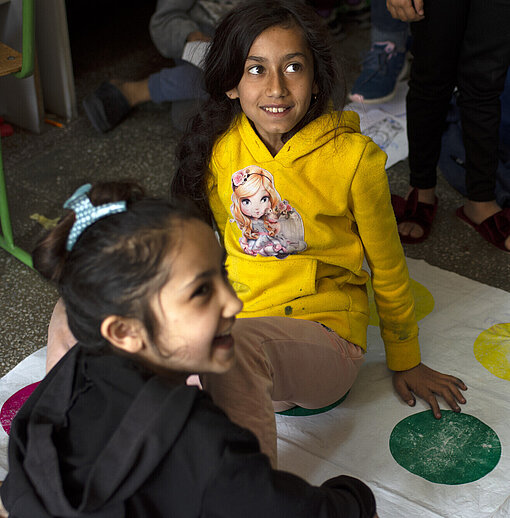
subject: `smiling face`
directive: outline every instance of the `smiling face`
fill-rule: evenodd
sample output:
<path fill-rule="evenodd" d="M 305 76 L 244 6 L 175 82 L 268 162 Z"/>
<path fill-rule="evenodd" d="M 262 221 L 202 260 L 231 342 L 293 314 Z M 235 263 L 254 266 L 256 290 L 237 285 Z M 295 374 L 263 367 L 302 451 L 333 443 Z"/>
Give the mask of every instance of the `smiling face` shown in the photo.
<path fill-rule="evenodd" d="M 271 208 L 271 202 L 269 194 L 261 184 L 261 186 L 258 191 L 253 195 L 249 197 L 242 198 L 240 202 L 241 211 L 245 215 L 250 218 L 258 219 L 262 217 L 267 209 Z"/>
<path fill-rule="evenodd" d="M 310 106 L 312 94 L 317 92 L 314 82 L 314 71 L 313 58 L 300 29 L 294 25 L 287 28 L 280 26 L 271 27 L 261 33 L 255 40 L 249 51 L 242 78 L 237 87 L 225 93 L 232 99 L 239 98 L 242 110 L 255 126 L 260 137 L 274 156 L 283 146 L 282 135 L 290 131 L 301 121 Z"/>
<path fill-rule="evenodd" d="M 142 354 L 145 360 L 156 366 L 176 371 L 198 373 L 210 372 L 217 373 L 225 373 L 234 363 L 234 344 L 231 332 L 236 316 L 243 306 L 229 283 L 224 266 L 224 252 L 220 247 L 210 227 L 198 220 L 193 219 L 183 223 L 180 237 L 175 248 L 167 257 L 170 270 L 170 278 L 160 291 L 151 301 L 151 307 L 158 325 L 155 341 L 157 349 L 153 346 L 145 347 Z"/>

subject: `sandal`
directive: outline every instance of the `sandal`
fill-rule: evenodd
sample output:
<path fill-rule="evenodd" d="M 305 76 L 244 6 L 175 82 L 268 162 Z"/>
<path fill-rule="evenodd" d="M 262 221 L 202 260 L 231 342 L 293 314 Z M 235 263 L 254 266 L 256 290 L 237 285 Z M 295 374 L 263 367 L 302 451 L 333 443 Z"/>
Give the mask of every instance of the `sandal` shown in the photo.
<path fill-rule="evenodd" d="M 463 221 L 472 227 L 487 241 L 503 251 L 510 252 L 510 250 L 505 247 L 505 240 L 510 236 L 510 207 L 503 209 L 486 219 L 479 224 L 477 224 L 467 217 L 464 212 L 463 207 L 459 207 L 456 211 L 456 215 Z"/>
<path fill-rule="evenodd" d="M 103 82 L 93 93 L 88 95 L 82 102 L 85 112 L 91 123 L 97 131 L 104 133 L 111 130 L 119 124 L 131 111 L 131 107 L 126 98 L 118 88 L 109 82 Z"/>
<path fill-rule="evenodd" d="M 407 200 L 402 197 L 395 195 L 391 195 L 391 200 L 396 219 L 398 224 L 405 222 L 411 222 L 415 223 L 421 227 L 423 231 L 422 236 L 416 238 L 409 235 L 403 235 L 399 233 L 400 238 L 402 243 L 411 244 L 417 244 L 426 240 L 430 233 L 437 210 L 438 200 L 435 196 L 435 203 L 431 204 L 418 201 L 418 189 L 413 188 Z"/>

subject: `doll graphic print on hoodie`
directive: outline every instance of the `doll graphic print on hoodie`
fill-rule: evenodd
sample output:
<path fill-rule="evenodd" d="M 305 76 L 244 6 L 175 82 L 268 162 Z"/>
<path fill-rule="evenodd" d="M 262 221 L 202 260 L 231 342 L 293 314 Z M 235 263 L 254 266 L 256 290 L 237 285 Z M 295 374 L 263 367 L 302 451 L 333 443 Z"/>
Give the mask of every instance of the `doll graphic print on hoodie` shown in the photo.
<path fill-rule="evenodd" d="M 371 276 L 389 368 L 393 370 L 405 370 L 420 362 L 418 328 L 414 314 L 414 301 L 409 286 L 409 276 L 390 201 L 390 193 L 385 169 L 386 155 L 370 138 L 360 134 L 359 117 L 355 112 L 327 113 L 308 124 L 289 139 L 274 157 L 261 140 L 244 114 L 238 116 L 229 130 L 217 140 L 212 153 L 207 181 L 207 196 L 219 235 L 227 253 L 226 265 L 231 283 L 244 305 L 239 318 L 274 316 L 300 318 L 323 323 L 345 339 L 366 350 L 369 309 L 366 284 Z M 233 193 L 237 197 L 246 173 L 246 184 L 255 175 L 247 176 L 256 171 L 269 179 L 277 192 L 270 208 L 273 212 L 279 200 L 286 199 L 305 230 L 301 238 L 303 250 L 290 252 L 283 260 L 279 260 L 275 251 L 269 256 L 248 254 L 243 249 L 243 231 L 233 210 Z M 281 232 L 285 218 L 278 217 Z M 371 273 L 363 265 L 366 257 Z M 248 247 L 251 239 L 244 233 Z"/>
<path fill-rule="evenodd" d="M 255 165 L 251 165 L 233 173 L 232 178 L 231 214 L 242 233 L 239 243 L 242 249 L 246 254 L 254 256 L 272 256 L 282 259 L 289 255 L 305 250 L 307 245 L 304 239 L 304 227 L 301 217 L 286 200 L 282 200 L 280 195 L 275 188 L 272 173 Z"/>

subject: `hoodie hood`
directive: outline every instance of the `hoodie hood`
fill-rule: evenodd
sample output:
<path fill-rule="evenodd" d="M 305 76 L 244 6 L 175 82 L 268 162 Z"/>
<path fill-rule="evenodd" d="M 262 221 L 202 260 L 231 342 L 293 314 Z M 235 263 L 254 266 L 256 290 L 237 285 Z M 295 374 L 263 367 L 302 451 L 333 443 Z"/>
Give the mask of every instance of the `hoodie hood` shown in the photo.
<path fill-rule="evenodd" d="M 341 112 L 332 111 L 316 119 L 303 128 L 287 141 L 274 158 L 260 139 L 244 114 L 240 115 L 239 131 L 242 139 L 251 152 L 257 163 L 261 164 L 275 160 L 285 167 L 291 167 L 294 161 L 301 158 L 309 153 L 314 152 L 334 139 L 341 133 L 360 133 L 359 117 L 357 113 L 349 111 Z"/>
<path fill-rule="evenodd" d="M 97 518 L 124 517 L 124 503 L 147 479 L 173 444 L 184 426 L 199 392 L 197 388 L 173 383 L 140 368 L 131 360 L 112 353 L 97 355 L 78 345 L 73 347 L 40 384 L 12 422 L 9 448 L 9 473 L 2 487 L 2 499 L 12 518 L 19 517 L 75 516 Z M 65 463 L 61 456 L 67 452 Z M 76 492 L 76 480 L 80 489 Z M 76 454 L 74 444 L 80 451 Z"/>

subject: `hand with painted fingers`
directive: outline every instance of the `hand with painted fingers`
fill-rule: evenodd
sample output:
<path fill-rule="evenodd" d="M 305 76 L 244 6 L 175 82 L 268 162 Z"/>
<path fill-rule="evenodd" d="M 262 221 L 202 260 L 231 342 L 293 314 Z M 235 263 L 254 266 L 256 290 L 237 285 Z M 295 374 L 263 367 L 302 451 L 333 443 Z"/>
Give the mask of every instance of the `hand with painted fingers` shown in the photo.
<path fill-rule="evenodd" d="M 467 386 L 458 378 L 450 375 L 440 373 L 421 363 L 414 368 L 404 371 L 398 371 L 393 373 L 393 384 L 397 392 L 404 401 L 410 406 L 414 406 L 416 402 L 415 395 L 426 401 L 430 406 L 436 419 L 441 417 L 437 396 L 441 396 L 455 412 L 460 412 L 459 403 L 463 405 L 466 401 L 460 390 L 467 390 Z"/>
<path fill-rule="evenodd" d="M 423 0 L 386 0 L 388 10 L 393 18 L 401 20 L 405 22 L 413 22 L 422 20 L 424 16 Z"/>

